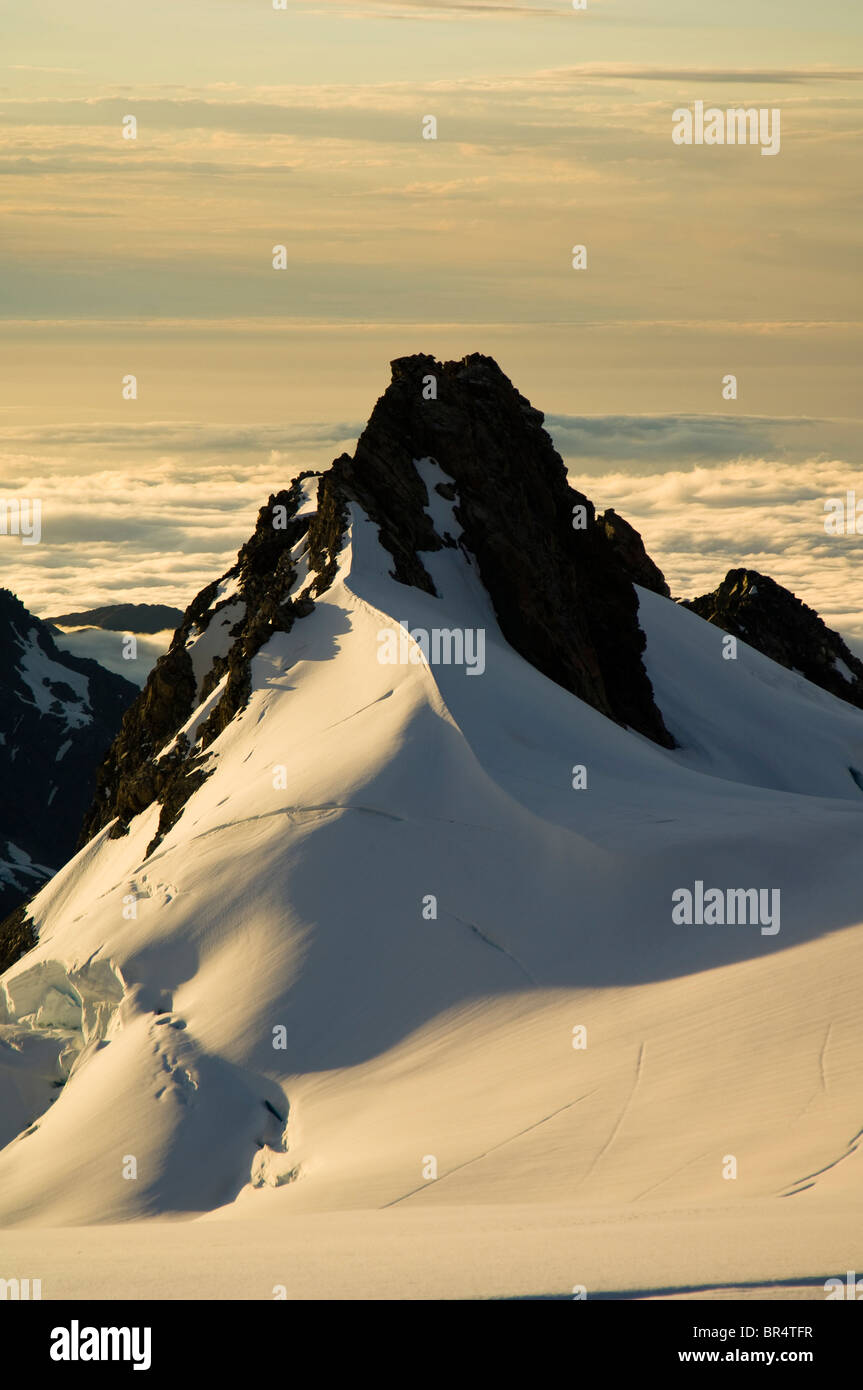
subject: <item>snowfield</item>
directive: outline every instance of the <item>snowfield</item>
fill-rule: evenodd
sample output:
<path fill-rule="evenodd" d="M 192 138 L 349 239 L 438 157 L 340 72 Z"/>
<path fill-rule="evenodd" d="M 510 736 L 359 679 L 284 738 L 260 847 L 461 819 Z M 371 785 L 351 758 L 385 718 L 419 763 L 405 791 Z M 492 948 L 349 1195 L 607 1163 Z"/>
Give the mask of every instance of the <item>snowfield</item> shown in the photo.
<path fill-rule="evenodd" d="M 532 668 L 505 643 L 475 568 L 460 547 L 423 555 L 441 598 L 395 582 L 375 528 L 356 505 L 337 580 L 311 612 L 254 657 L 252 699 L 208 750 L 212 773 L 157 849 L 144 861 L 160 812 L 152 806 L 117 840 L 103 830 L 43 889 L 32 908 L 40 944 L 2 977 L 0 1004 L 0 1276 L 42 1277 L 44 1297 L 279 1297 L 473 1297 L 691 1291 L 710 1297 L 771 1285 L 775 1297 L 824 1297 L 823 1280 L 863 1266 L 861 837 L 863 796 L 850 769 L 863 770 L 863 714 L 739 643 L 737 661 L 723 660 L 721 631 L 669 600 L 639 589 L 646 666 L 677 749 L 668 751 L 610 721 Z M 675 925 L 671 894 L 696 885 L 781 892 L 781 930 L 766 936 L 757 924 Z M 458 665 L 382 664 L 379 634 L 403 621 L 415 629 L 484 629 L 486 666 L 480 677 Z M 199 636 L 192 652 L 199 688 L 228 624 Z M 457 534 L 450 507 L 433 493 L 436 529 Z"/>

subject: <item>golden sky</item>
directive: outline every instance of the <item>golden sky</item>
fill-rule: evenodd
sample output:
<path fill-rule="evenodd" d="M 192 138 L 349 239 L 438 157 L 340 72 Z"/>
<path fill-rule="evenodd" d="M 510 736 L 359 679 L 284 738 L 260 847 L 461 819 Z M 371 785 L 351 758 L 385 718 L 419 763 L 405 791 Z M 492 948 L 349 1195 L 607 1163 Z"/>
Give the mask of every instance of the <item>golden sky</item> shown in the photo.
<path fill-rule="evenodd" d="M 147 5 L 32 0 L 0 16 L 0 172 L 3 182 L 0 295 L 0 495 L 44 498 L 43 542 L 25 551 L 17 537 L 0 536 L 1 580 L 39 613 L 131 598 L 180 603 L 229 562 L 267 494 L 300 466 L 324 465 L 357 434 L 399 353 L 488 351 L 541 410 L 574 475 L 600 506 L 613 504 L 636 524 L 680 595 L 711 589 L 734 563 L 765 569 L 863 643 L 863 581 L 857 577 L 857 537 L 826 538 L 822 500 L 856 486 L 860 461 L 861 289 L 859 258 L 863 7 L 840 0 L 609 0 L 477 3 L 422 0 L 287 0 L 148 0 Z M 780 110 L 782 150 L 772 159 L 752 147 L 680 147 L 671 142 L 672 111 L 695 103 Z M 572 245 L 587 245 L 588 270 L 572 270 Z M 122 377 L 138 376 L 138 400 L 122 400 Z M 722 400 L 722 378 L 737 375 L 738 400 Z M 287 270 L 272 269 L 273 245 L 286 246 Z M 436 116 L 438 139 L 421 138 L 425 116 Z M 133 115 L 138 138 L 123 139 L 123 118 Z"/>

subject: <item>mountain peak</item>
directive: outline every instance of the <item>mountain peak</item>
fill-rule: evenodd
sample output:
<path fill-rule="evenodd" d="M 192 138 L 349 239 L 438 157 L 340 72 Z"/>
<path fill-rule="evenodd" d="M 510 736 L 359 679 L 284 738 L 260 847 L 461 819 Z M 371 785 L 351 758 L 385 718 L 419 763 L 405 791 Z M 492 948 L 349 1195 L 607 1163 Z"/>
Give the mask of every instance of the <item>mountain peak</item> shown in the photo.
<path fill-rule="evenodd" d="M 653 698 L 641 658 L 645 643 L 637 621 L 638 603 L 631 580 L 589 499 L 569 485 L 566 469 L 543 425 L 544 416 L 516 389 L 494 359 L 476 352 L 456 362 L 441 362 L 421 353 L 392 362 L 392 382 L 374 409 L 353 456 L 337 460 L 332 471 L 345 498 L 358 501 L 380 529 L 381 542 L 394 558 L 393 578 L 435 592 L 421 554 L 441 547 L 430 520 L 428 492 L 414 465 L 416 460 L 431 458 L 452 481 L 460 546 L 474 559 L 506 640 L 536 668 L 610 717 L 669 747 L 672 743 Z"/>
<path fill-rule="evenodd" d="M 118 816 L 113 834 L 123 834 L 130 819 L 157 799 L 164 808 L 152 850 L 180 813 L 185 800 L 207 775 L 200 755 L 244 708 L 251 690 L 250 660 L 271 637 L 309 615 L 336 577 L 355 506 L 375 526 L 394 581 L 439 597 L 427 560 L 437 551 L 455 550 L 485 590 L 504 638 L 532 666 L 603 714 L 666 747 L 673 747 L 641 658 L 645 646 L 632 579 L 588 498 L 568 485 L 566 468 L 543 427 L 543 414 L 518 392 L 492 357 L 476 353 L 444 364 L 424 353 L 394 360 L 391 383 L 377 402 L 352 457 L 344 453 L 322 472 L 306 470 L 269 498 L 235 566 L 196 597 L 126 720 L 104 768 L 83 840 Z M 425 462 L 441 471 L 433 499 L 422 472 Z M 433 514 L 443 502 L 451 508 L 449 522 L 436 524 Z M 207 715 L 192 717 L 203 700 Z"/>

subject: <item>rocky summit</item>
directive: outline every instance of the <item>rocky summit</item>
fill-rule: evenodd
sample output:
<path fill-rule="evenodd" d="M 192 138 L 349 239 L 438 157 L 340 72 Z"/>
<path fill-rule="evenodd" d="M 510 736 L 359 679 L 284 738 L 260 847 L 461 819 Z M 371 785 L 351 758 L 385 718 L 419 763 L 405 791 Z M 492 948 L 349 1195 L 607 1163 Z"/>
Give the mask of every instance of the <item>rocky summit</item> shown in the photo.
<path fill-rule="evenodd" d="M 715 591 L 684 603 L 701 617 L 748 644 L 780 664 L 803 675 L 810 681 L 851 704 L 863 709 L 863 662 L 853 655 L 839 634 L 829 628 L 817 614 L 792 593 L 769 577 L 746 567 L 731 570 Z"/>
<path fill-rule="evenodd" d="M 426 514 L 426 490 L 411 463 L 429 456 L 452 478 L 458 499 L 454 514 L 462 530 L 461 544 L 474 558 L 505 638 L 531 665 L 608 716 L 666 746 L 672 745 L 643 665 L 644 638 L 638 624 L 638 601 L 630 578 L 590 500 L 569 485 L 565 466 L 543 426 L 543 416 L 515 388 L 492 358 L 475 353 L 458 362 L 437 363 L 431 356 L 415 355 L 392 362 L 392 383 L 375 407 L 353 457 L 341 456 L 332 471 L 342 495 L 359 501 L 380 527 L 381 542 L 393 554 L 396 578 L 434 591 L 420 555 L 439 547 Z"/>

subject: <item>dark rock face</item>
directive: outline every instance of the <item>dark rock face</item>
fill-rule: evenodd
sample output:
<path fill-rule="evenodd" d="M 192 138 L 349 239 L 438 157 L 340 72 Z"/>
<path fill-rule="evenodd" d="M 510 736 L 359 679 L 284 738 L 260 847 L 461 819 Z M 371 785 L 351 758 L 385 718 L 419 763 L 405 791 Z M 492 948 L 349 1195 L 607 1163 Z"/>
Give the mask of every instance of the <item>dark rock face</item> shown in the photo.
<path fill-rule="evenodd" d="M 47 624 L 65 626 L 94 626 L 110 631 L 143 633 L 152 634 L 169 629 L 176 629 L 183 617 L 182 611 L 169 605 L 129 603 L 125 604 L 109 605 L 78 612 L 72 612 L 52 617 L 44 620 Z"/>
<path fill-rule="evenodd" d="M 612 509 L 608 509 L 598 519 L 618 560 L 632 582 L 667 598 L 671 597 L 670 590 L 660 569 L 647 554 L 640 533 Z"/>
<path fill-rule="evenodd" d="M 638 602 L 629 577 L 590 500 L 569 486 L 563 463 L 543 427 L 543 415 L 520 395 L 492 358 L 473 353 L 460 362 L 439 363 L 423 354 L 394 361 L 392 383 L 377 405 L 351 459 L 344 455 L 333 465 L 333 475 L 347 497 L 357 500 L 380 528 L 380 541 L 393 556 L 395 579 L 435 592 L 420 555 L 442 546 L 425 511 L 428 496 L 411 460 L 430 456 L 453 479 L 458 501 L 456 514 L 507 641 L 532 665 L 609 717 L 644 734 L 664 746 L 673 746 L 642 663 L 645 640 L 637 621 Z M 435 378 L 437 399 L 424 399 L 423 383 Z"/>
<path fill-rule="evenodd" d="M 714 592 L 684 603 L 703 618 L 742 640 L 783 666 L 797 671 L 812 682 L 849 703 L 863 709 L 863 663 L 851 653 L 839 634 L 827 627 L 819 616 L 794 595 L 771 579 L 753 570 L 732 569 Z M 850 675 L 850 680 L 843 675 L 837 663 L 842 663 Z"/>
<path fill-rule="evenodd" d="M 152 803 L 165 787 L 171 768 L 154 762 L 155 755 L 177 732 L 194 711 L 195 681 L 191 662 L 181 636 L 192 619 L 188 617 L 177 633 L 168 652 L 159 659 L 145 686 L 127 712 L 118 735 L 98 773 L 95 797 L 82 829 L 79 845 L 83 845 L 94 833 L 115 816 L 120 818 L 116 833 L 123 833 L 130 820 Z M 199 598 L 209 594 L 216 586 L 211 584 Z"/>
<path fill-rule="evenodd" d="M 97 768 L 119 728 L 123 713 L 136 693 L 136 686 L 92 661 L 58 650 L 46 625 L 28 611 L 12 592 L 0 589 L 0 771 L 3 793 L 0 802 L 0 918 L 6 917 L 72 855 L 83 815 L 92 798 Z M 0 960 L 11 947 L 5 921 L 0 927 Z"/>
<path fill-rule="evenodd" d="M 37 932 L 27 913 L 26 906 L 20 905 L 0 923 L 0 976 L 23 955 L 37 944 Z"/>

